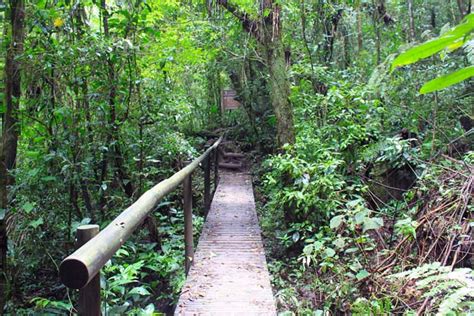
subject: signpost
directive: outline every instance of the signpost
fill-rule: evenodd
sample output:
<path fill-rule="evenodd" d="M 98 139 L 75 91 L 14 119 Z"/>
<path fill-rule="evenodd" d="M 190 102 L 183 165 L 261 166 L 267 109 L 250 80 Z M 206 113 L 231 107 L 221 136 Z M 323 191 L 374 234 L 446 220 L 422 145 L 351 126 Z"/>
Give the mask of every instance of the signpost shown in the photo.
<path fill-rule="evenodd" d="M 226 89 L 228 90 L 222 90 L 221 101 L 221 107 L 222 111 L 229 110 L 234 110 L 240 107 L 241 103 L 234 99 L 237 95 L 236 91 L 234 90 Z"/>

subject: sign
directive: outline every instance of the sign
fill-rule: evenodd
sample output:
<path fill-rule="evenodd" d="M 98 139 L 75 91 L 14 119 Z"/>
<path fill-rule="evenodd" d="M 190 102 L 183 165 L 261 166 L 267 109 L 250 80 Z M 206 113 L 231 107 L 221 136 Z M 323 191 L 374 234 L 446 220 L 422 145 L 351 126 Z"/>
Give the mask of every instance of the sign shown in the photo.
<path fill-rule="evenodd" d="M 241 104 L 234 98 L 238 95 L 237 94 L 235 90 L 222 90 L 221 101 L 221 107 L 223 111 L 226 110 L 234 110 L 240 107 Z"/>

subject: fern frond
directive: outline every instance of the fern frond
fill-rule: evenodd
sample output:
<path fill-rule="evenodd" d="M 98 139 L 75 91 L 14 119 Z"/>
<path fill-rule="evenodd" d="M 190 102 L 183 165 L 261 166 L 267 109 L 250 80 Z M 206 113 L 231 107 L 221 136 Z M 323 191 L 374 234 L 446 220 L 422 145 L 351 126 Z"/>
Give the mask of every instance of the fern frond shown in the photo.
<path fill-rule="evenodd" d="M 443 266 L 438 262 L 426 264 L 411 270 L 392 275 L 388 278 L 404 278 L 413 280 L 417 280 L 416 285 L 417 289 L 424 291 L 423 297 L 432 298 L 434 306 L 438 306 L 437 315 L 457 315 L 460 313 L 474 313 L 474 273 L 472 269 L 466 268 L 462 268 L 451 271 L 451 267 Z"/>

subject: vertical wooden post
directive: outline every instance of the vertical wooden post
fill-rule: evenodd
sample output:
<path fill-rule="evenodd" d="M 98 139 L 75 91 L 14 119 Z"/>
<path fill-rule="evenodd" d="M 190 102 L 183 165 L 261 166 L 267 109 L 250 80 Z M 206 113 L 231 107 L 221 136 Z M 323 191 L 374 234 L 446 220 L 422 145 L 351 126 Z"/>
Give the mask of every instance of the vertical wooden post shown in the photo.
<path fill-rule="evenodd" d="M 214 191 L 218 190 L 217 189 L 219 175 L 218 177 L 219 156 L 219 149 L 218 147 L 213 151 L 214 153 Z"/>
<path fill-rule="evenodd" d="M 183 183 L 184 207 L 184 219 L 185 251 L 185 270 L 186 274 L 188 273 L 192 263 L 194 257 L 193 240 L 193 233 L 192 210 L 192 182 L 191 175 L 187 176 Z"/>
<path fill-rule="evenodd" d="M 210 181 L 211 181 L 210 177 L 211 161 L 211 157 L 209 154 L 204 161 L 204 205 L 205 215 L 207 216 L 208 212 L 210 208 L 211 198 L 211 185 Z"/>
<path fill-rule="evenodd" d="M 85 287 L 79 290 L 79 305 L 78 307 L 79 315 L 90 316 L 97 316 L 101 315 L 100 300 L 100 272 L 95 275 L 95 276 Z M 83 225 L 78 228 L 76 234 L 76 249 L 82 246 L 99 233 L 99 225 Z"/>

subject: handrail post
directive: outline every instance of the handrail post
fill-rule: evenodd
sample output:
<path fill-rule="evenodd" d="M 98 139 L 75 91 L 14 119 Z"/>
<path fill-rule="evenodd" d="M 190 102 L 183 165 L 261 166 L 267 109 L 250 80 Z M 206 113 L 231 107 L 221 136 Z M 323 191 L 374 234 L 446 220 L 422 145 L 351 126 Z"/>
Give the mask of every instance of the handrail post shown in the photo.
<path fill-rule="evenodd" d="M 100 271 L 91 280 L 86 286 L 79 290 L 79 303 L 78 307 L 79 315 L 90 316 L 96 316 L 101 315 L 100 288 Z M 76 234 L 76 248 L 79 248 L 99 233 L 99 225 L 83 225 L 78 228 Z"/>
<path fill-rule="evenodd" d="M 204 209 L 206 217 L 210 208 L 211 198 L 211 185 L 210 180 L 211 182 L 210 176 L 211 162 L 210 155 L 208 155 L 204 161 Z"/>
<path fill-rule="evenodd" d="M 193 240 L 193 232 L 192 209 L 192 183 L 191 174 L 184 179 L 183 185 L 184 205 L 184 220 L 185 254 L 185 271 L 187 275 L 191 266 L 194 257 Z"/>
<path fill-rule="evenodd" d="M 218 147 L 216 148 L 215 148 L 213 152 L 214 152 L 214 193 L 217 189 L 219 174 L 218 176 L 219 159 L 219 147 Z"/>

